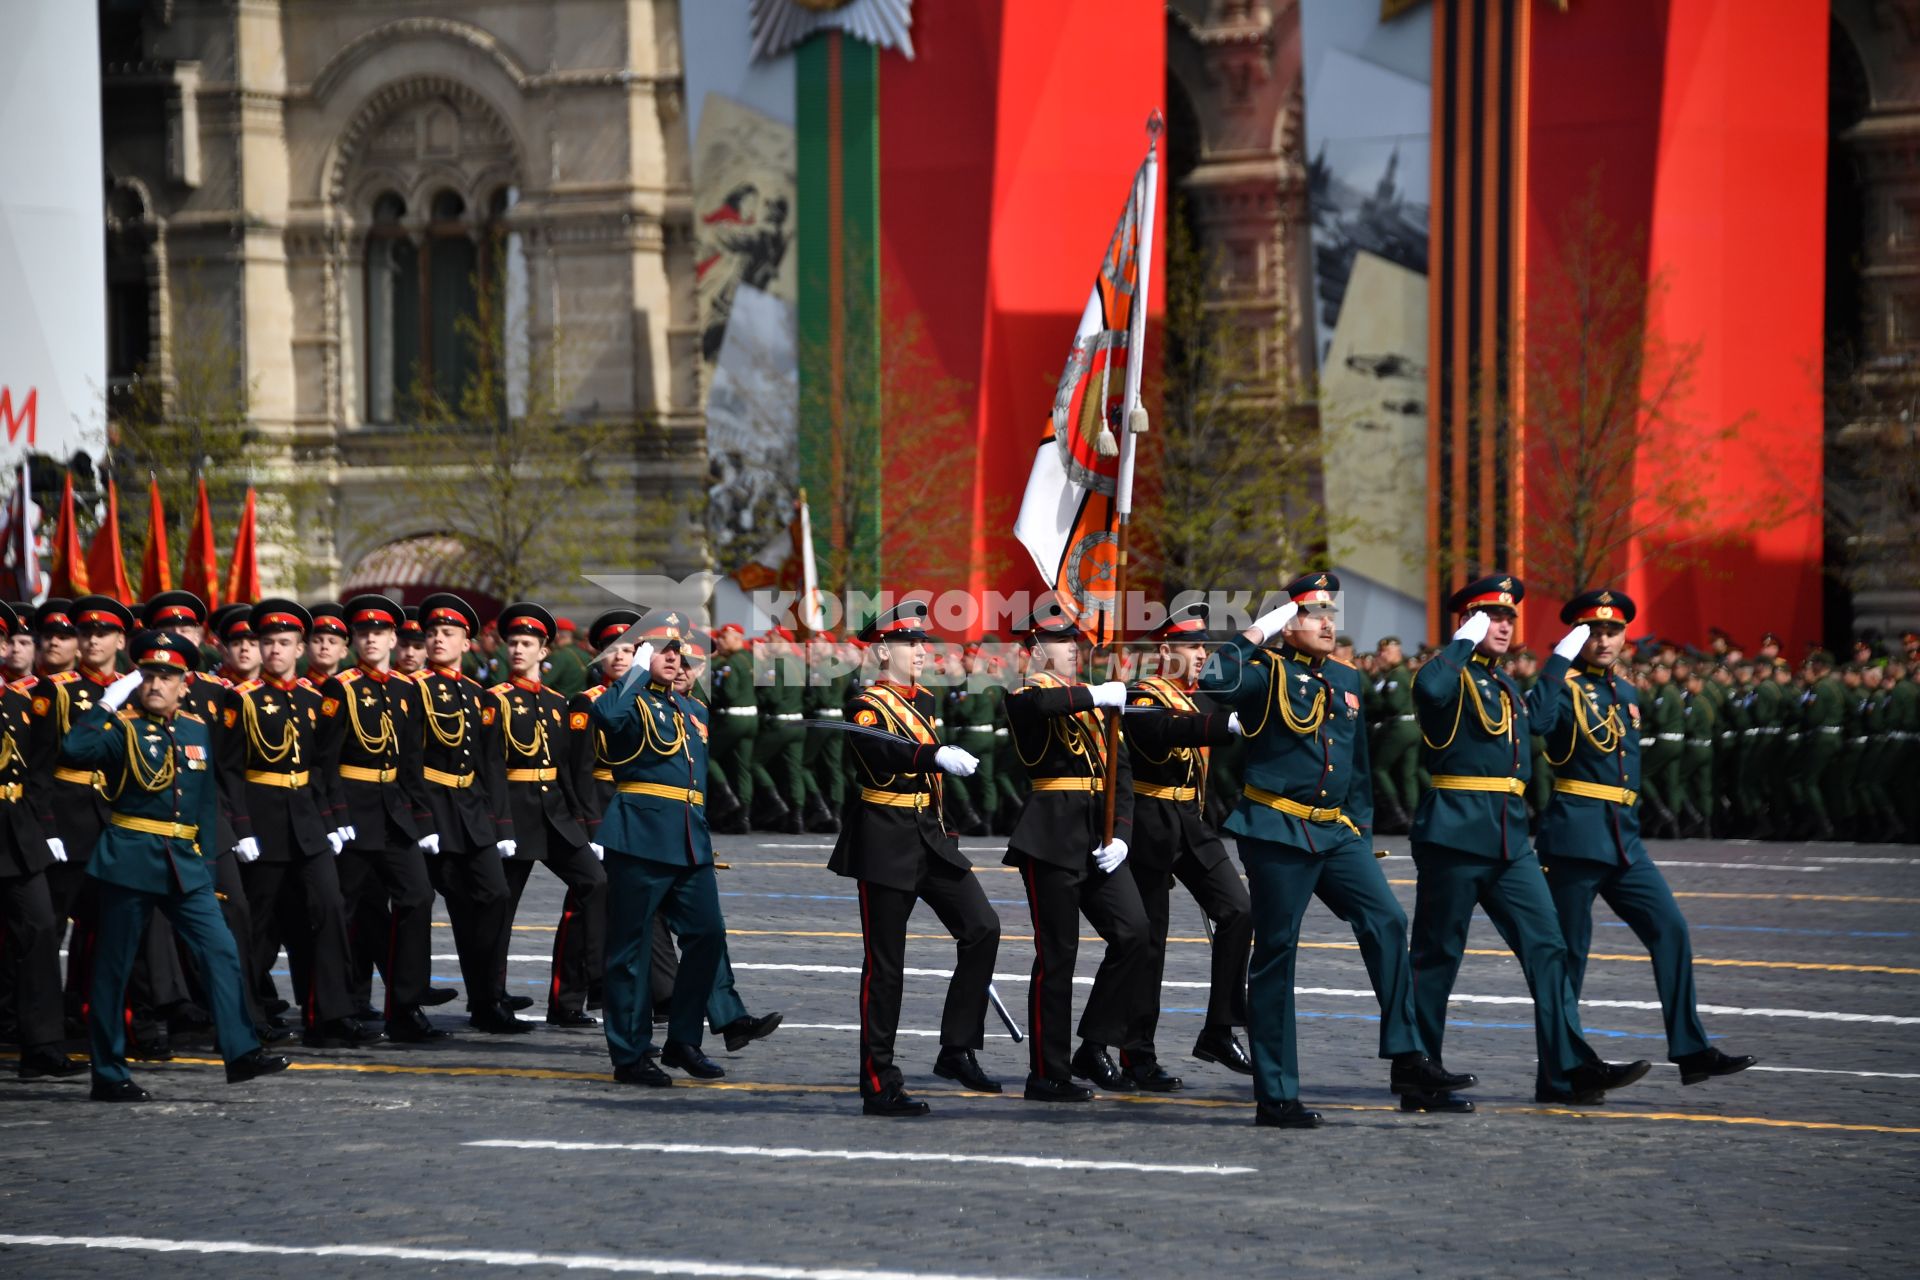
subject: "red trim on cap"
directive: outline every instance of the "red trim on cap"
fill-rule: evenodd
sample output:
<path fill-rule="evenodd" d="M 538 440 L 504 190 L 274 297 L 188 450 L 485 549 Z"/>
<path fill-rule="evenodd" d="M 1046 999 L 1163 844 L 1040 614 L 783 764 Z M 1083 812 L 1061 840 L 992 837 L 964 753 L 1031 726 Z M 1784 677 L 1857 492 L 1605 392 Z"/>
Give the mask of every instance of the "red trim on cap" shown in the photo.
<path fill-rule="evenodd" d="M 397 621 L 389 611 L 376 608 L 366 608 L 354 613 L 352 620 L 353 624 L 368 624 L 393 626 Z M 316 628 L 320 624 L 316 620 Z"/>
<path fill-rule="evenodd" d="M 1514 608 L 1517 602 L 1513 591 L 1496 591 L 1469 598 L 1461 607 L 1462 613 L 1481 607 L 1492 606 Z"/>
<path fill-rule="evenodd" d="M 155 625 L 172 621 L 195 621 L 197 616 L 191 608 L 183 605 L 170 605 L 159 610 L 156 614 L 154 620 Z"/>
<path fill-rule="evenodd" d="M 221 631 L 221 639 L 240 638 L 252 638 L 255 634 L 248 619 L 236 618 L 227 624 Z"/>
<path fill-rule="evenodd" d="M 1335 602 L 1335 594 L 1328 589 L 1316 587 L 1290 596 L 1291 601 L 1297 605 L 1324 604 L 1331 604 Z"/>
<path fill-rule="evenodd" d="M 80 614 L 79 624 L 107 624 L 119 629 L 124 629 L 124 624 L 118 615 L 108 611 L 90 610 Z"/>
<path fill-rule="evenodd" d="M 724 634 L 728 633 L 745 636 L 744 630 L 739 624 L 730 622 L 721 626 L 715 634 Z"/>
<path fill-rule="evenodd" d="M 1596 622 L 1615 622 L 1624 624 L 1627 620 L 1624 611 L 1615 605 L 1593 605 L 1575 613 L 1572 621 L 1573 625 Z"/>
<path fill-rule="evenodd" d="M 897 619 L 879 629 L 881 633 L 888 633 L 902 631 L 915 631 L 924 630 L 924 618 L 916 616 Z"/>
<path fill-rule="evenodd" d="M 576 630 L 576 625 L 571 618 L 562 617 L 556 621 L 556 626 L 559 631 L 568 632 Z"/>
<path fill-rule="evenodd" d="M 189 665 L 186 658 L 181 652 L 162 647 L 149 650 L 140 655 L 135 665 L 162 665 L 184 669 Z"/>
<path fill-rule="evenodd" d="M 1199 619 L 1189 619 L 1164 627 L 1165 634 L 1186 633 L 1190 632 L 1201 631 L 1205 630 L 1205 622 Z"/>
<path fill-rule="evenodd" d="M 530 630 L 543 637 L 549 634 L 545 625 L 536 618 L 529 615 L 522 615 L 512 619 L 505 625 L 509 632 L 524 628 Z"/>
<path fill-rule="evenodd" d="M 45 614 L 40 621 L 42 625 L 49 625 L 70 626 L 74 625 L 67 614 L 59 612 Z"/>
<path fill-rule="evenodd" d="M 443 622 L 468 628 L 469 622 L 465 615 L 457 610 L 445 607 L 437 607 L 430 611 L 422 621 L 438 624 Z"/>
<path fill-rule="evenodd" d="M 281 625 L 296 629 L 301 629 L 306 625 L 296 615 L 280 612 L 270 612 L 263 616 L 261 622 L 262 627 Z"/>

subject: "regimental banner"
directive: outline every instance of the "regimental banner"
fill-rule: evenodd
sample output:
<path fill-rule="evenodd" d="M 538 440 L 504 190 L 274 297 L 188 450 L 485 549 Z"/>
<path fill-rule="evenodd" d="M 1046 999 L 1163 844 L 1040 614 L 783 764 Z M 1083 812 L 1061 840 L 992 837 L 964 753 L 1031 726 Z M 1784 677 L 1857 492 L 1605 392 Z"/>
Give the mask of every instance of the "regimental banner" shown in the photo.
<path fill-rule="evenodd" d="M 85 3 L 41 4 L 0 4 L 0 48 L 7 51 L 8 70 L 0 99 L 0 281 L 0 443 L 0 468 L 13 468 L 28 450 L 66 461 L 79 451 L 99 456 L 106 449 L 104 402 L 107 378 L 99 55 L 96 5 Z"/>

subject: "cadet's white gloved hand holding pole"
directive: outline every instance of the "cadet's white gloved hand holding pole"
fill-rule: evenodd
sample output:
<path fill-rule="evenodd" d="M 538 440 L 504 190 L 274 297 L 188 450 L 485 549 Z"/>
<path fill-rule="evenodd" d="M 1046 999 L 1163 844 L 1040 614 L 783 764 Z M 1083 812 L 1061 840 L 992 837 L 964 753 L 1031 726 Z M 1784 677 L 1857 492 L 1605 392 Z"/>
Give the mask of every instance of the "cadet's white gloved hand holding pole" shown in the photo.
<path fill-rule="evenodd" d="M 1123 707 L 1125 703 L 1127 688 L 1123 681 L 1111 680 L 1090 686 L 1094 707 L 1114 709 Z"/>
<path fill-rule="evenodd" d="M 1467 640 L 1477 646 L 1489 633 L 1492 618 L 1485 610 L 1476 610 L 1464 619 L 1451 638 L 1455 641 Z"/>
<path fill-rule="evenodd" d="M 1578 657 L 1590 637 L 1591 628 L 1586 624 L 1581 624 L 1574 627 L 1554 648 L 1554 655 L 1571 661 Z"/>
<path fill-rule="evenodd" d="M 960 777 L 971 777 L 977 770 L 978 760 L 972 753 L 958 747 L 949 745 L 941 746 L 936 750 L 935 763 L 945 773 Z"/>
<path fill-rule="evenodd" d="M 1112 873 L 1124 862 L 1128 854 L 1128 844 L 1117 837 L 1105 845 L 1093 851 L 1093 856 L 1098 867 L 1105 873 Z"/>
<path fill-rule="evenodd" d="M 110 685 L 100 699 L 100 705 L 109 710 L 117 710 L 132 694 L 145 678 L 143 673 L 136 670 L 118 678 Z"/>

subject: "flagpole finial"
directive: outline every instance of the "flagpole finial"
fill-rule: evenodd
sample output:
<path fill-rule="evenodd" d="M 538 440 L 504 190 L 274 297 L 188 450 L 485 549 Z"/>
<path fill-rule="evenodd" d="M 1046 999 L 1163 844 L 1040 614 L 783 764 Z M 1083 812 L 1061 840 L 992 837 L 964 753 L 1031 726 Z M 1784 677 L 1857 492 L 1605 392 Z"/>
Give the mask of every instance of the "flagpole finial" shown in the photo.
<path fill-rule="evenodd" d="M 1150 145 L 1156 144 L 1164 132 L 1165 126 L 1164 117 L 1159 109 L 1155 108 L 1150 113 L 1146 126 L 1150 140 Z"/>

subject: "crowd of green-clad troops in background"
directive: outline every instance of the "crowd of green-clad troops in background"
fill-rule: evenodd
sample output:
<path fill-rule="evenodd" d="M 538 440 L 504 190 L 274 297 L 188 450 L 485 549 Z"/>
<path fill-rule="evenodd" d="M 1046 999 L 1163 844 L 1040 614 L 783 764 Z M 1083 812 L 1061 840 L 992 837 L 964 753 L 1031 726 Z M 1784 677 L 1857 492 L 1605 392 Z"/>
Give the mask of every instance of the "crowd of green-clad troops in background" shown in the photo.
<path fill-rule="evenodd" d="M 1733 838 L 1907 843 L 1920 840 L 1920 789 L 1899 782 L 1920 775 L 1920 635 L 1905 633 L 1895 642 L 1859 641 L 1846 662 L 1815 648 L 1795 664 L 1770 632 L 1750 654 L 1716 628 L 1706 649 L 1650 638 L 1629 649 L 1619 668 L 1641 694 L 1642 832 L 1652 839 Z M 840 738 L 804 732 L 804 720 L 840 716 L 860 642 L 826 637 L 803 643 L 781 627 L 750 641 L 736 626 L 716 632 L 712 671 L 714 831 L 835 832 L 846 780 Z M 948 788 L 949 819 L 965 836 L 1007 835 L 1025 792 L 1025 776 L 1011 742 L 1004 710 L 1005 684 L 1018 679 L 1018 646 L 989 637 L 981 643 L 932 645 L 927 683 L 940 689 L 942 739 L 980 757 L 980 770 Z M 1334 654 L 1365 677 L 1379 834 L 1404 834 L 1427 783 L 1412 695 L 1413 677 L 1435 651 L 1424 645 L 1411 653 L 1393 636 L 1362 652 L 1343 634 Z M 1221 818 L 1240 797 L 1239 743 L 1214 750 L 1209 807 Z M 1554 770 L 1543 740 L 1535 737 L 1527 802 L 1537 818 L 1550 801 Z M 1523 691 L 1540 678 L 1540 655 L 1521 646 L 1504 663 Z M 812 673 L 798 666 L 811 653 Z"/>

